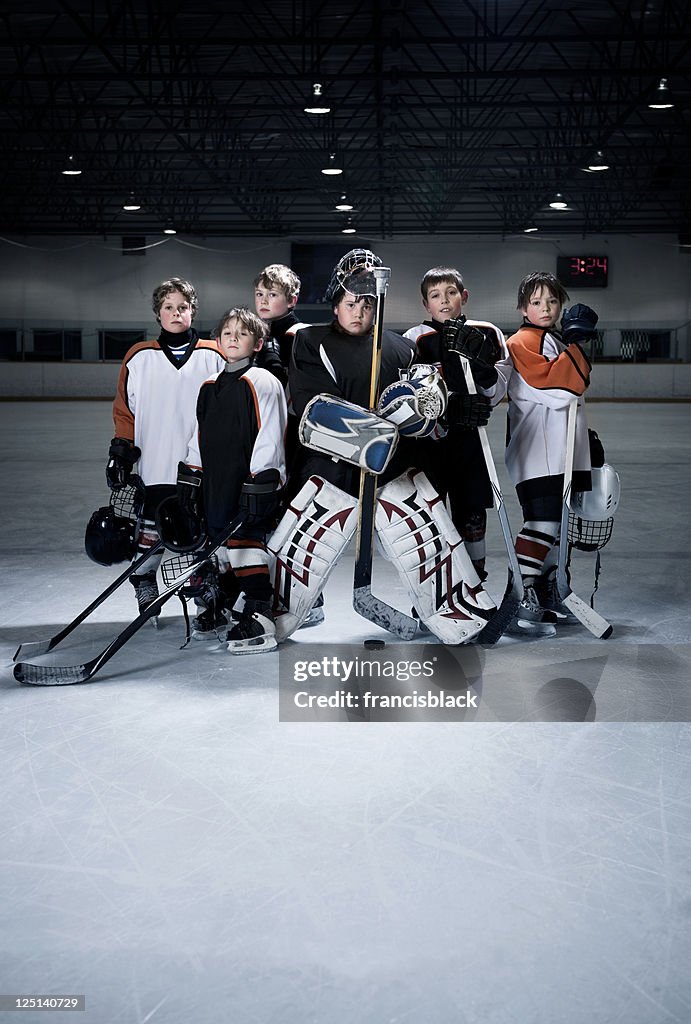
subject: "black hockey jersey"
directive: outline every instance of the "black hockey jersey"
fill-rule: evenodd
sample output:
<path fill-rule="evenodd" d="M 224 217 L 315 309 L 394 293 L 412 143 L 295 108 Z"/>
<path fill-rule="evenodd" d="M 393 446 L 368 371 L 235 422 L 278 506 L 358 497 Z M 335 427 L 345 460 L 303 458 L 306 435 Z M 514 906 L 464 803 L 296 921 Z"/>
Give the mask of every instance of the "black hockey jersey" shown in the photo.
<path fill-rule="evenodd" d="M 203 500 L 209 530 L 212 534 L 221 530 L 236 514 L 242 485 L 249 478 L 264 470 L 276 468 L 285 483 L 285 463 L 284 440 L 287 415 L 285 395 L 280 382 L 266 370 L 247 365 L 243 360 L 243 365 L 235 370 L 230 367 L 202 385 L 197 402 L 197 430 L 190 443 L 186 461 L 191 467 L 203 469 Z"/>

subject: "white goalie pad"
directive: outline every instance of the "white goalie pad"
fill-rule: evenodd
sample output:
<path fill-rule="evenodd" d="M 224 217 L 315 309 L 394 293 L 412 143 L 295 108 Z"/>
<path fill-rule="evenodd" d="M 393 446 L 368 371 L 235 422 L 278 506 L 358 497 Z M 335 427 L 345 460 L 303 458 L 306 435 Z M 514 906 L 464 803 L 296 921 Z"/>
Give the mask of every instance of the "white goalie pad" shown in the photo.
<path fill-rule="evenodd" d="M 395 425 L 373 412 L 340 398 L 326 394 L 314 396 L 306 406 L 299 424 L 299 438 L 302 444 L 311 449 L 349 463 L 376 475 L 381 474 L 390 462 L 398 442 L 398 431 Z"/>
<path fill-rule="evenodd" d="M 317 476 L 311 476 L 288 507 L 267 545 L 275 557 L 274 586 L 274 611 L 277 640 L 282 641 L 302 625 L 323 589 L 340 556 L 355 532 L 358 513 L 358 500 Z"/>
<path fill-rule="evenodd" d="M 377 536 L 386 557 L 395 565 L 407 587 L 410 598 L 421 620 L 445 644 L 465 644 L 477 635 L 496 609 L 490 597 L 484 590 L 463 543 L 451 520 L 442 500 L 423 473 L 411 470 L 403 474 L 382 488 L 379 493 L 375 521 Z"/>

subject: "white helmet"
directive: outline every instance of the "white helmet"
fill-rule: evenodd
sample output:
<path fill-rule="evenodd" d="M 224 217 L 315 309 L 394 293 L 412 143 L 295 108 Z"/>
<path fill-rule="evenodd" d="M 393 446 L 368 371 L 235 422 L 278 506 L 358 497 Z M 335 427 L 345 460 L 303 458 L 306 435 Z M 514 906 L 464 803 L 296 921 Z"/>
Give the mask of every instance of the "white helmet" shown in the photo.
<path fill-rule="evenodd" d="M 573 492 L 570 504 L 571 512 L 576 516 L 584 520 L 593 522 L 606 520 L 613 517 L 619 505 L 621 490 L 620 479 L 618 473 L 606 462 L 602 467 L 591 469 L 592 490 Z"/>

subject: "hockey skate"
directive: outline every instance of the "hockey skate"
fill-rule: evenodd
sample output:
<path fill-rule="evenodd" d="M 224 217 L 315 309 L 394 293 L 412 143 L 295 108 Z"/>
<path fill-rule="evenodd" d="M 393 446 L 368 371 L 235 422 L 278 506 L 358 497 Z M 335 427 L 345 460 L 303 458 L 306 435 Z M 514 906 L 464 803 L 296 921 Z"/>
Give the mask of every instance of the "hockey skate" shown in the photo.
<path fill-rule="evenodd" d="M 559 596 L 556 579 L 556 565 L 546 573 L 536 578 L 534 590 L 541 608 L 554 614 L 559 624 L 576 624 L 579 620 L 561 600 Z"/>
<path fill-rule="evenodd" d="M 155 571 L 151 571 L 140 575 L 132 575 L 130 581 L 135 591 L 139 612 L 142 613 L 146 608 L 159 595 Z M 159 624 L 158 616 L 156 615 L 149 620 L 154 628 L 158 628 Z"/>
<path fill-rule="evenodd" d="M 192 630 L 191 635 L 193 639 L 202 641 L 209 640 L 224 640 L 228 625 L 228 621 L 222 607 L 216 603 L 200 611 L 191 623 Z"/>
<path fill-rule="evenodd" d="M 506 635 L 514 637 L 531 638 L 548 638 L 556 635 L 556 630 L 552 622 L 545 620 L 545 616 L 550 616 L 554 613 L 547 612 L 541 607 L 532 584 L 525 584 L 524 589 L 524 594 L 517 611 L 515 618 L 506 630 Z"/>
<path fill-rule="evenodd" d="M 271 602 L 246 599 L 243 611 L 236 623 L 228 630 L 226 638 L 228 651 L 234 655 L 243 655 L 261 653 L 277 649 L 276 629 L 271 610 Z"/>

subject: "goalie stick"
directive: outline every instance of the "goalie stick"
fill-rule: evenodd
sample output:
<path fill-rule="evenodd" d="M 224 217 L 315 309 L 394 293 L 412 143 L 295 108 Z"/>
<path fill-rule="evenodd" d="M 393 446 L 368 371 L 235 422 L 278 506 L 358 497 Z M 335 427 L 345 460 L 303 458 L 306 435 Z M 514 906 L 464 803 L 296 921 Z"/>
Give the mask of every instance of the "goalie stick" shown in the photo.
<path fill-rule="evenodd" d="M 499 481 L 485 426 L 478 426 L 477 429 L 488 474 L 492 488 L 494 505 L 498 516 L 509 562 L 508 580 L 504 596 L 496 611 L 479 633 L 476 639 L 476 643 L 494 645 L 504 633 L 515 617 L 523 596 L 523 584 L 513 538 Z M 466 357 L 460 357 L 469 395 L 477 394 L 470 364 Z"/>
<path fill-rule="evenodd" d="M 88 616 L 102 604 L 148 560 L 151 556 L 164 548 L 163 542 L 159 541 L 137 559 L 99 595 L 67 625 L 53 636 L 45 640 L 26 642 L 20 645 L 14 655 L 13 659 L 15 663 L 20 657 L 39 656 L 51 651 L 76 629 Z"/>
<path fill-rule="evenodd" d="M 370 621 L 406 640 L 414 639 L 418 626 L 415 619 L 396 609 L 371 593 L 372 578 L 374 526 L 376 507 L 377 476 L 362 469 L 360 475 L 359 503 L 353 588 L 353 606 L 356 612 Z M 386 291 L 391 272 L 388 267 L 375 267 L 372 272 L 375 278 L 376 292 L 376 308 L 370 379 L 369 409 L 374 412 L 377 403 L 383 333 L 383 311 Z"/>
<path fill-rule="evenodd" d="M 571 590 L 567 573 L 568 549 L 568 527 L 575 442 L 577 407 L 577 401 L 573 400 L 569 405 L 567 427 L 567 439 L 564 472 L 562 513 L 560 531 L 559 556 L 557 570 L 557 587 L 560 599 L 563 603 L 586 628 L 595 636 L 601 639 L 607 639 L 612 633 L 612 626 L 599 614 Z"/>
<path fill-rule="evenodd" d="M 164 590 L 94 658 L 82 664 L 67 666 L 46 666 L 23 662 L 17 663 L 14 667 L 14 675 L 18 682 L 34 685 L 65 685 L 88 682 L 127 642 L 151 617 L 158 614 L 165 603 L 169 600 L 218 548 L 228 540 L 244 522 L 245 516 L 244 512 L 234 518 L 231 523 L 202 550 L 196 553 L 195 561 L 178 574 L 170 585 Z"/>

